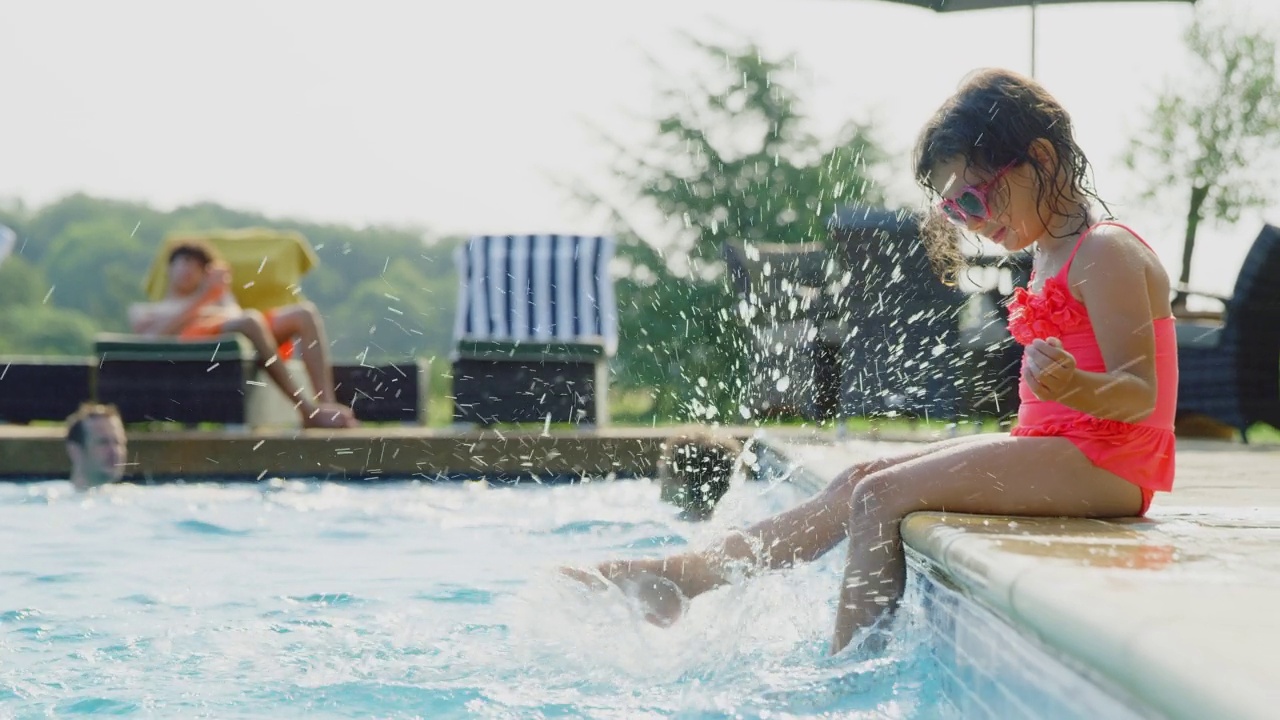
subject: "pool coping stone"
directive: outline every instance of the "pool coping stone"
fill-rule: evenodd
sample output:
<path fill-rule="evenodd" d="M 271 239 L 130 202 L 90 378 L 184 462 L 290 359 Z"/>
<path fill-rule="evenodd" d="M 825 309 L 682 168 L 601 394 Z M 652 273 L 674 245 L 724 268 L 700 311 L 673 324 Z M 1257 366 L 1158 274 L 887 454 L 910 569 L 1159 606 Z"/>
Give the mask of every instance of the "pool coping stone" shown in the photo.
<path fill-rule="evenodd" d="M 1280 639 L 1280 478 L 1280 446 L 1254 446 L 1218 441 L 1179 439 L 1175 493 L 1158 494 L 1148 517 L 1112 521 L 916 513 L 902 521 L 903 540 L 964 592 L 1052 650 L 1103 676 L 1109 684 L 1158 716 L 1173 718 L 1271 718 L 1280 706 L 1280 665 L 1275 643 Z M 893 453 L 903 442 L 869 442 L 784 432 L 763 434 L 757 441 L 769 453 L 794 465 L 792 480 L 814 492 L 854 463 Z"/>

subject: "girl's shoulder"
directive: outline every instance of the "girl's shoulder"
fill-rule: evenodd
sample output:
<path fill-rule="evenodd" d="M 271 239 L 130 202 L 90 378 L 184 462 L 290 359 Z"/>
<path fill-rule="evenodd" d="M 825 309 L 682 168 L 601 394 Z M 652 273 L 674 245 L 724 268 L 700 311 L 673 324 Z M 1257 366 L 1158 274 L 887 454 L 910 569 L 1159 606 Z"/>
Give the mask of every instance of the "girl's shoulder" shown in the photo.
<path fill-rule="evenodd" d="M 1070 286 L 1084 298 L 1093 291 L 1100 292 L 1109 287 L 1121 292 L 1127 292 L 1136 287 L 1148 287 L 1153 302 L 1168 295 L 1170 283 L 1166 269 L 1158 256 L 1145 239 L 1123 224 L 1107 222 L 1099 224 L 1090 229 L 1080 244 L 1070 270 Z"/>
<path fill-rule="evenodd" d="M 1073 270 L 1090 268 L 1104 270 L 1127 268 L 1139 269 L 1153 265 L 1163 268 L 1154 250 L 1145 239 L 1128 226 L 1117 222 L 1105 221 L 1096 224 L 1089 229 L 1079 244 L 1072 266 Z"/>

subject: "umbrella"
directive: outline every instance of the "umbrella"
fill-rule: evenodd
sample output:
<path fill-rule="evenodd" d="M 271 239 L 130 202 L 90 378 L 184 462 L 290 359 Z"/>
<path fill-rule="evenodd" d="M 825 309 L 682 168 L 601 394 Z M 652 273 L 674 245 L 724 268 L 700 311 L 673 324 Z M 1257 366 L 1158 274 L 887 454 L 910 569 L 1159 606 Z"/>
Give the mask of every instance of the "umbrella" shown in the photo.
<path fill-rule="evenodd" d="M 1035 76 L 1036 54 L 1036 8 L 1041 5 L 1093 2 L 1179 2 L 1194 3 L 1196 0 L 886 0 L 931 9 L 937 12 L 948 12 L 1015 7 L 1031 7 L 1031 76 Z"/>

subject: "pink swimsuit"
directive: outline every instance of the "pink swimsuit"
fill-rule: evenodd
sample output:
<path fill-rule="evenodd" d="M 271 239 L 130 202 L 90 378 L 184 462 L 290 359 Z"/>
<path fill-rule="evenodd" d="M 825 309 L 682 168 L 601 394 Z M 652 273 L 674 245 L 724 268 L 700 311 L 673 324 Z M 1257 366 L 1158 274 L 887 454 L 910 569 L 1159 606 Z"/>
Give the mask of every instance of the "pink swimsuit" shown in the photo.
<path fill-rule="evenodd" d="M 1068 407 L 1060 403 L 1038 399 L 1023 379 L 1019 386 L 1020 406 L 1017 424 L 1011 434 L 1017 436 L 1056 436 L 1068 438 L 1092 463 L 1142 488 L 1143 502 L 1141 514 L 1145 514 L 1155 491 L 1172 491 L 1175 453 L 1174 419 L 1178 376 L 1176 340 L 1173 317 L 1154 319 L 1156 354 L 1157 393 L 1154 411 L 1140 422 L 1130 423 L 1099 418 Z M 1085 305 L 1071 293 L 1067 280 L 1070 266 L 1083 241 L 1096 225 L 1082 233 L 1064 267 L 1055 276 L 1046 280 L 1039 293 L 1018 287 L 1009 305 L 1009 333 L 1024 347 L 1036 339 L 1059 338 L 1065 350 L 1073 355 L 1080 371 L 1104 373 L 1107 369 Z M 1106 222 L 1126 229 L 1148 247 L 1147 242 L 1121 224 Z"/>

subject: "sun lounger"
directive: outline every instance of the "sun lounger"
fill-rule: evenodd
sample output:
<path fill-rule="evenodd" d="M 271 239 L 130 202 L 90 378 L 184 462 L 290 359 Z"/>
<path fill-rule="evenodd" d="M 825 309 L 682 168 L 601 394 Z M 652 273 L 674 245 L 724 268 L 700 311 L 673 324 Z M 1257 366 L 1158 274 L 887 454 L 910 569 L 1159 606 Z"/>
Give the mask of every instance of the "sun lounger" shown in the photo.
<path fill-rule="evenodd" d="M 615 353 L 617 341 L 616 307 L 609 267 L 615 246 L 612 238 L 569 235 L 473 236 L 455 256 L 460 281 L 452 370 L 455 423 L 486 425 L 499 423 L 544 422 L 607 425 L 608 359 Z"/>

